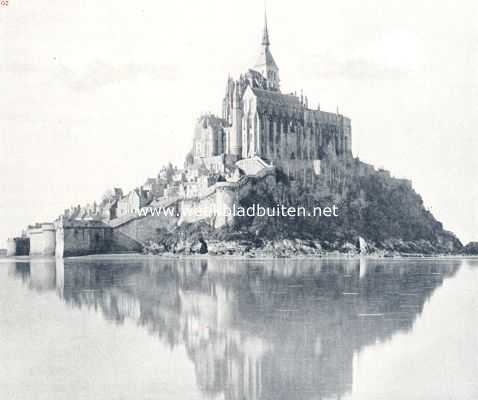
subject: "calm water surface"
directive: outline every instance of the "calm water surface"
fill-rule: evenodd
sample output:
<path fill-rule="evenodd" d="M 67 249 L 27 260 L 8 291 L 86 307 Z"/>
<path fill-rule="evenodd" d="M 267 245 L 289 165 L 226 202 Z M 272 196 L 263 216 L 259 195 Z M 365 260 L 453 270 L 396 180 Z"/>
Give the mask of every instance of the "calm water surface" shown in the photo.
<path fill-rule="evenodd" d="M 243 399 L 368 399 L 402 400 L 407 399 L 478 399 L 478 260 L 336 261 L 239 261 L 219 259 L 166 261 L 155 258 L 131 258 L 50 260 L 0 260 L 0 399 L 163 399 L 168 400 Z"/>

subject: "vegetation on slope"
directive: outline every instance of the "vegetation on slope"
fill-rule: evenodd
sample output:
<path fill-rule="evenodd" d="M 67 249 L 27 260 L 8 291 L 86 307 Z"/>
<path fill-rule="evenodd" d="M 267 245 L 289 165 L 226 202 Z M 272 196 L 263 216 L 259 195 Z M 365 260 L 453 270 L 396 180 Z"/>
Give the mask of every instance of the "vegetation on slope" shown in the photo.
<path fill-rule="evenodd" d="M 260 204 L 265 207 L 273 207 L 277 204 L 294 207 L 302 206 L 309 210 L 317 206 L 322 207 L 336 205 L 339 211 L 337 217 L 300 216 L 288 217 L 249 217 L 239 218 L 237 230 L 253 232 L 259 236 L 272 239 L 283 238 L 302 238 L 307 239 L 318 238 L 322 243 L 347 242 L 356 243 L 359 236 L 378 248 L 397 247 L 399 251 L 424 252 L 424 246 L 429 248 L 429 252 L 449 252 L 458 251 L 461 247 L 459 240 L 451 233 L 444 230 L 442 224 L 424 207 L 422 199 L 412 188 L 409 182 L 392 178 L 382 171 L 375 171 L 362 174 L 361 161 L 353 160 L 347 164 L 330 162 L 323 168 L 324 173 L 312 182 L 305 183 L 301 180 L 288 180 L 284 175 L 279 175 L 277 185 L 268 185 L 265 180 L 257 182 L 240 204 L 247 207 L 253 204 Z"/>
<path fill-rule="evenodd" d="M 322 250 L 340 250 L 357 246 L 359 236 L 366 241 L 370 251 L 383 250 L 404 253 L 458 253 L 462 247 L 460 241 L 451 233 L 444 230 L 442 225 L 424 206 L 422 199 L 412 188 L 410 182 L 393 178 L 383 171 L 376 171 L 356 159 L 346 161 L 329 159 L 323 162 L 322 174 L 306 182 L 302 179 L 289 179 L 282 171 L 277 171 L 276 182 L 261 179 L 254 182 L 240 201 L 240 206 L 247 208 L 254 205 L 273 208 L 279 204 L 288 207 L 304 207 L 308 212 L 315 207 L 338 206 L 338 217 L 302 216 L 264 216 L 238 217 L 234 226 L 228 226 L 221 229 L 214 229 L 206 222 L 184 225 L 176 228 L 174 232 L 163 232 L 159 234 L 162 243 L 167 250 L 174 249 L 179 240 L 197 241 L 200 237 L 207 240 L 234 241 L 249 241 L 259 248 L 268 242 L 299 240 L 319 242 Z"/>

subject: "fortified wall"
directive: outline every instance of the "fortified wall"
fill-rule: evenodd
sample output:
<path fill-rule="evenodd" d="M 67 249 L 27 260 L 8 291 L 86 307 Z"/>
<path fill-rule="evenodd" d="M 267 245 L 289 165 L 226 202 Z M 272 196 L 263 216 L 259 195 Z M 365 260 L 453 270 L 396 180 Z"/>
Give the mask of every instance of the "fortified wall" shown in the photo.
<path fill-rule="evenodd" d="M 61 218 L 53 223 L 42 223 L 29 227 L 26 238 L 12 238 L 7 241 L 7 256 L 19 256 L 23 255 L 36 256 L 49 256 L 64 257 L 130 251 L 139 251 L 142 247 L 140 243 L 130 238 L 121 236 L 121 233 L 115 233 L 113 228 L 101 221 L 87 220 L 65 220 Z"/>
<path fill-rule="evenodd" d="M 198 222 L 200 220 L 206 220 L 215 228 L 220 228 L 234 222 L 234 217 L 227 211 L 233 209 L 234 206 L 239 206 L 239 202 L 246 190 L 252 180 L 265 179 L 271 179 L 275 181 L 275 168 L 265 164 L 256 169 L 254 164 L 258 165 L 258 160 L 241 160 L 238 164 L 242 161 L 250 161 L 251 165 L 247 166 L 241 165 L 242 168 L 247 169 L 252 173 L 241 177 L 237 182 L 218 182 L 201 195 L 195 197 L 182 199 L 179 203 L 178 208 L 181 216 L 177 224 Z"/>
<path fill-rule="evenodd" d="M 13 238 L 9 238 L 7 241 L 6 257 L 13 256 L 28 256 L 30 252 L 30 242 L 29 238 L 25 237 L 17 237 Z"/>
<path fill-rule="evenodd" d="M 170 210 L 171 215 L 152 215 L 149 212 L 145 215 L 140 215 L 136 212 L 125 215 L 122 217 L 110 221 L 109 225 L 113 230 L 113 237 L 115 245 L 131 249 L 141 250 L 143 242 L 156 236 L 160 229 L 169 229 L 176 225 L 178 220 L 178 206 L 179 198 L 174 198 L 153 202 L 149 206 L 142 209 L 145 213 L 150 209 L 158 209 L 162 208 Z"/>
<path fill-rule="evenodd" d="M 258 157 L 238 160 L 235 165 L 242 174 L 231 176 L 229 181 L 219 181 L 197 195 L 166 198 L 154 201 L 147 207 L 142 208 L 143 215 L 133 212 L 107 222 L 90 220 L 60 218 L 54 223 L 44 223 L 29 227 L 26 238 L 10 238 L 7 244 L 7 256 L 32 255 L 65 257 L 124 252 L 140 252 L 147 240 L 156 238 L 164 231 L 171 231 L 178 225 L 203 221 L 217 229 L 234 223 L 234 217 L 229 211 L 239 206 L 241 199 L 249 195 L 251 184 L 263 179 L 270 181 L 271 186 L 276 184 L 276 171 L 279 169 L 298 180 L 314 179 L 328 168 L 327 163 L 316 160 L 287 160 L 286 165 L 278 161 L 274 167 Z M 383 170 L 377 170 L 372 166 L 354 158 L 352 167 L 358 175 L 380 174 L 390 178 L 390 172 Z M 411 182 L 404 180 L 400 181 L 411 187 Z"/>
<path fill-rule="evenodd" d="M 205 193 L 200 196 L 182 199 L 178 205 L 180 216 L 178 225 L 185 223 L 193 223 L 202 220 L 207 220 L 214 228 L 219 228 L 234 221 L 231 215 L 226 215 L 226 210 L 233 208 L 234 204 L 238 205 L 238 190 L 243 182 L 219 182 L 214 185 Z"/>
<path fill-rule="evenodd" d="M 41 223 L 29 227 L 27 231 L 27 235 L 30 241 L 30 250 L 29 255 L 34 255 L 51 256 L 55 255 L 56 240 L 55 227 L 53 223 Z"/>
<path fill-rule="evenodd" d="M 241 164 L 241 168 L 248 170 L 250 174 L 244 175 L 234 182 L 217 182 L 199 195 L 188 197 L 178 197 L 154 202 L 141 210 L 147 215 L 140 215 L 132 213 L 110 221 L 109 225 L 113 228 L 113 243 L 123 242 L 128 245 L 141 244 L 150 239 L 157 237 L 161 230 L 168 230 L 185 223 L 194 223 L 200 221 L 205 221 L 217 229 L 234 222 L 234 217 L 226 210 L 231 210 L 239 205 L 239 200 L 247 194 L 249 185 L 253 180 L 264 179 L 269 179 L 275 182 L 275 168 L 266 164 L 260 165 L 255 170 L 254 168 L 260 161 L 250 159 L 242 161 L 251 165 Z M 158 215 L 151 215 L 151 211 L 160 210 L 168 210 Z"/>
<path fill-rule="evenodd" d="M 55 223 L 56 233 L 56 240 L 55 256 L 60 257 L 77 256 L 93 254 L 102 254 L 111 252 L 113 245 L 113 237 L 112 228 L 100 221 L 82 221 L 74 220 L 65 222 L 62 218 Z"/>
<path fill-rule="evenodd" d="M 134 243 L 142 245 L 145 241 L 155 238 L 163 230 L 169 230 L 184 223 L 192 223 L 204 220 L 217 228 L 232 222 L 232 217 L 225 216 L 224 210 L 228 208 L 232 209 L 233 205 L 238 203 L 238 189 L 247 182 L 244 178 L 239 182 L 218 182 L 200 195 L 191 197 L 177 197 L 154 202 L 142 209 L 143 215 L 132 213 L 113 220 L 109 224 L 113 230 L 114 242 L 134 247 Z"/>

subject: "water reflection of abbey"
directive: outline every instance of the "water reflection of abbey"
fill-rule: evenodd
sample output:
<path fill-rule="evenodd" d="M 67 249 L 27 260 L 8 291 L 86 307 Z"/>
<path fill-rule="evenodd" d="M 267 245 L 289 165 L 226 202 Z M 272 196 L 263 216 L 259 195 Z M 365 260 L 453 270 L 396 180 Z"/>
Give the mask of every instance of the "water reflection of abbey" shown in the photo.
<path fill-rule="evenodd" d="M 293 261 L 278 260 L 269 262 L 221 260 L 205 260 L 164 261 L 143 260 L 116 261 L 56 260 L 33 260 L 23 263 L 11 262 L 11 273 L 19 277 L 33 290 L 55 290 L 66 303 L 79 307 L 90 307 L 101 311 L 106 318 L 120 324 L 129 318 L 172 347 L 184 345 L 195 367 L 198 385 L 207 398 L 222 394 L 225 399 L 283 399 L 340 398 L 351 389 L 353 374 L 353 356 L 366 346 L 388 339 L 397 332 L 410 330 L 432 292 L 457 271 L 460 262 L 407 261 L 406 267 L 400 262 L 343 261 L 339 262 Z"/>

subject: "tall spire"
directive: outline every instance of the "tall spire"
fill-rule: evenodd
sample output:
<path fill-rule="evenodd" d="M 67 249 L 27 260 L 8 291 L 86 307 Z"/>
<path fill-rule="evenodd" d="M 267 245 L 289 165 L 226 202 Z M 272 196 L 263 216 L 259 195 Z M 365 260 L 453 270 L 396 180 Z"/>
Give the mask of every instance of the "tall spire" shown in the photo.
<path fill-rule="evenodd" d="M 261 47 L 259 56 L 257 61 L 253 69 L 261 73 L 263 77 L 267 80 L 267 86 L 269 90 L 279 90 L 280 86 L 279 74 L 279 70 L 275 62 L 270 50 L 270 44 L 267 20 L 267 14 L 264 6 L 264 27 Z"/>
<path fill-rule="evenodd" d="M 263 34 L 262 45 L 267 46 L 271 45 L 270 44 L 268 29 L 267 22 L 267 17 L 266 8 L 264 11 L 264 27 Z"/>

